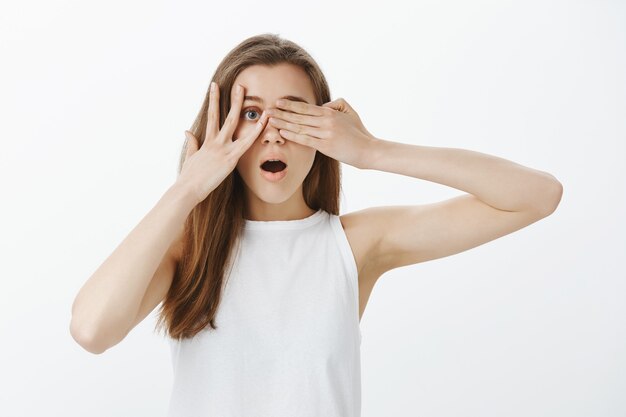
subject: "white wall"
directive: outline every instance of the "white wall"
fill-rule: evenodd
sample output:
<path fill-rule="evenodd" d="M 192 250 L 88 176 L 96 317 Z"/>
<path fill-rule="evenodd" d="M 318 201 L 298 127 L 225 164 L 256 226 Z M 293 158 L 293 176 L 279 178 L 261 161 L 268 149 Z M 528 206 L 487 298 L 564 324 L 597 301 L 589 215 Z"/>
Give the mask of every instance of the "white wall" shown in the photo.
<path fill-rule="evenodd" d="M 82 284 L 141 219 L 175 179 L 180 148 L 205 94 L 211 74 L 224 55 L 244 38 L 263 32 L 277 33 L 305 47 L 325 70 L 334 98 L 344 97 L 357 111 L 371 133 L 387 140 L 422 145 L 466 148 L 503 157 L 554 174 L 565 187 L 561 204 L 554 214 L 515 233 L 454 256 L 390 271 L 377 282 L 362 320 L 363 416 L 453 416 L 614 417 L 626 415 L 626 272 L 625 171 L 626 107 L 626 3 L 615 1 L 480 1 L 309 2 L 308 8 L 293 2 L 141 2 L 23 1 L 3 4 L 1 13 L 0 148 L 2 279 L 0 283 L 0 414 L 15 416 L 165 416 L 172 380 L 168 342 L 153 333 L 156 310 L 121 343 L 99 356 L 84 351 L 69 335 L 70 305 Z M 460 191 L 434 183 L 378 171 L 362 171 L 344 164 L 342 214 L 369 206 L 428 203 L 459 195 Z"/>

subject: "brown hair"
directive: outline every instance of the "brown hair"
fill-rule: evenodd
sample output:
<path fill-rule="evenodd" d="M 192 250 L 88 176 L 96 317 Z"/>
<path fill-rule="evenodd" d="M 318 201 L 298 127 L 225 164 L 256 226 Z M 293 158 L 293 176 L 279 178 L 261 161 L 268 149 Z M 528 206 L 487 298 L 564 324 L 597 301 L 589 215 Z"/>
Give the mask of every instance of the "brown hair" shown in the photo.
<path fill-rule="evenodd" d="M 156 329 L 166 326 L 168 335 L 173 339 L 190 338 L 209 325 L 216 330 L 215 318 L 220 302 L 226 268 L 235 255 L 233 250 L 241 235 L 245 221 L 243 216 L 245 199 L 243 182 L 238 172 L 235 168 L 227 178 L 200 203 L 193 208 L 185 222 L 182 254 L 170 287 L 160 309 Z M 275 34 L 266 33 L 247 38 L 232 49 L 218 66 L 212 78 L 220 88 L 219 123 L 220 130 L 230 109 L 230 93 L 237 75 L 246 68 L 253 65 L 273 65 L 287 63 L 299 66 L 308 74 L 313 86 L 317 106 L 330 101 L 330 94 L 327 82 L 320 68 L 310 55 L 300 46 Z M 341 184 L 341 171 L 339 162 L 317 151 L 313 164 L 303 183 L 303 198 L 308 207 L 314 210 L 321 209 L 335 215 L 339 215 L 339 196 Z M 202 145 L 205 135 L 209 102 L 209 89 L 207 87 L 204 102 L 190 130 Z M 188 141 L 186 139 L 181 154 L 178 169 L 179 175 L 183 166 Z"/>

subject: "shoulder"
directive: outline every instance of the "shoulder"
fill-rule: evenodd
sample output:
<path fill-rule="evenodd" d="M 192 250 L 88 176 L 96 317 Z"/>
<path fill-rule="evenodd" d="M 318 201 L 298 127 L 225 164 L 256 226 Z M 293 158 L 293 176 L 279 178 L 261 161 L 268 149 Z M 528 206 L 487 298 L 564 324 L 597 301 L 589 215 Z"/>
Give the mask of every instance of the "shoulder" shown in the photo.
<path fill-rule="evenodd" d="M 363 240 L 370 242 L 368 246 L 374 246 L 380 239 L 379 227 L 381 214 L 382 210 L 377 210 L 377 206 L 368 208 L 344 214 L 339 217 L 343 227 L 346 232 L 352 234 L 356 239 Z"/>

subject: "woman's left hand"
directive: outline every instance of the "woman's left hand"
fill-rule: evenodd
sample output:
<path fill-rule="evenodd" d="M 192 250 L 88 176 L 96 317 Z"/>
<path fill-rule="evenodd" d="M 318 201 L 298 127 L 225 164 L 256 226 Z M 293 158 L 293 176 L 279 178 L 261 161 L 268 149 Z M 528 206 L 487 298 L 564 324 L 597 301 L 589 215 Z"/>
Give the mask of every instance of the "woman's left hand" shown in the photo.
<path fill-rule="evenodd" d="M 358 168 L 365 168 L 367 164 L 367 158 L 371 156 L 371 149 L 377 139 L 367 131 L 354 109 L 341 97 L 320 106 L 302 102 L 283 99 L 276 101 L 277 108 L 265 110 L 270 119 L 269 123 L 278 128 L 281 136 L 296 143 L 311 147 L 332 158 Z"/>

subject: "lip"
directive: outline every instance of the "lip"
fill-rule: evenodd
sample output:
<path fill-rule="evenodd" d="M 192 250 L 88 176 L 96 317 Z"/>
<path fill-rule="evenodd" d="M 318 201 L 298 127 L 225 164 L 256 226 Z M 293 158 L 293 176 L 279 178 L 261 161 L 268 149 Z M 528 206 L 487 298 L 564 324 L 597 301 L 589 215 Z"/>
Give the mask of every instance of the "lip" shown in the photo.
<path fill-rule="evenodd" d="M 271 182 L 278 182 L 285 178 L 287 174 L 288 168 L 287 166 L 286 168 L 281 171 L 274 173 L 267 171 L 266 171 L 261 168 L 259 168 L 261 176 L 267 180 Z M 274 158 L 277 159 L 279 158 Z"/>
<path fill-rule="evenodd" d="M 282 161 L 287 167 L 288 165 L 287 160 L 285 155 L 277 152 L 273 152 L 265 155 L 263 157 L 259 162 L 259 167 L 265 162 L 268 160 L 272 159 L 276 159 Z"/>

